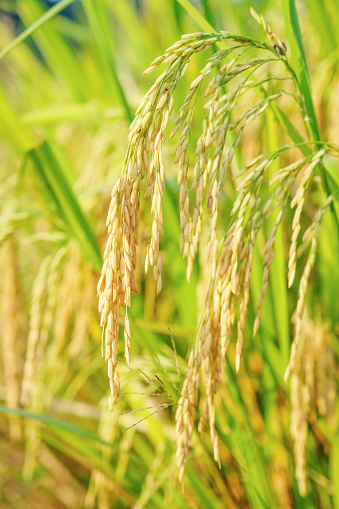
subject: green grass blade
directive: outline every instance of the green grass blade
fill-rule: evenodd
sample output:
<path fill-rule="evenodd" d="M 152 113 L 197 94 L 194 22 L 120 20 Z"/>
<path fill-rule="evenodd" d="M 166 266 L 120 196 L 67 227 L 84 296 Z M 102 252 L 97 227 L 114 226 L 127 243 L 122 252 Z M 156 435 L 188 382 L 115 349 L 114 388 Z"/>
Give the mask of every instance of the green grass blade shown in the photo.
<path fill-rule="evenodd" d="M 193 469 L 187 468 L 186 471 L 186 475 L 192 487 L 195 494 L 199 497 L 200 507 L 212 509 L 223 508 L 222 502 L 218 500 L 212 490 L 207 487 L 205 483 L 194 471 Z"/>
<path fill-rule="evenodd" d="M 202 4 L 204 9 L 205 18 L 210 25 L 213 26 L 213 16 L 209 0 L 202 0 Z"/>
<path fill-rule="evenodd" d="M 270 107 L 273 112 L 276 119 L 281 126 L 295 144 L 304 143 L 304 140 L 300 134 L 295 128 L 289 119 L 279 107 L 277 104 L 272 101 L 270 104 Z M 304 155 L 308 155 L 311 153 L 311 149 L 307 145 L 303 145 L 299 147 L 301 151 Z"/>
<path fill-rule="evenodd" d="M 83 63 L 75 49 L 70 43 L 70 39 L 65 37 L 60 31 L 58 25 L 58 19 L 54 18 L 50 22 L 48 26 L 42 25 L 32 35 L 35 44 L 41 54 L 45 65 L 55 77 L 61 75 L 73 97 L 76 102 L 83 101 L 92 96 L 88 82 L 84 77 L 84 72 Z M 36 0 L 25 0 L 25 2 L 19 2 L 17 9 L 18 14 L 25 26 L 30 27 L 36 20 L 40 20 L 45 14 L 41 3 Z"/>
<path fill-rule="evenodd" d="M 33 420 L 38 421 L 44 424 L 48 427 L 52 426 L 56 428 L 59 428 L 68 432 L 84 438 L 92 440 L 102 445 L 107 446 L 116 450 L 118 449 L 117 444 L 110 443 L 104 440 L 98 435 L 89 431 L 86 429 L 72 424 L 66 421 L 57 418 L 42 414 L 38 414 L 34 413 L 21 409 L 9 408 L 3 405 L 0 405 L 0 412 L 8 414 L 12 414 L 20 416 L 29 419 Z"/>
<path fill-rule="evenodd" d="M 177 1 L 186 11 L 197 24 L 201 29 L 207 33 L 213 33 L 217 31 L 214 28 L 199 12 L 189 1 L 190 0 L 177 0 Z"/>
<path fill-rule="evenodd" d="M 326 167 L 324 168 L 328 178 L 330 182 L 330 184 L 332 191 L 333 196 L 336 201 L 339 201 L 339 165 L 337 160 L 329 156 L 325 156 L 325 161 Z"/>
<path fill-rule="evenodd" d="M 282 0 L 285 20 L 285 25 L 291 51 L 293 68 L 297 78 L 297 82 L 305 105 L 305 109 L 306 119 L 305 124 L 310 140 L 316 141 L 320 140 L 320 135 L 313 102 L 311 92 L 309 78 L 306 61 L 296 7 L 294 0 Z M 320 165 L 324 189 L 328 195 L 333 193 L 333 190 L 322 165 Z M 332 205 L 331 209 L 334 215 L 339 234 L 339 216 Z"/>
<path fill-rule="evenodd" d="M 316 29 L 320 37 L 324 51 L 326 56 L 337 48 L 338 44 L 338 37 L 334 32 L 332 26 L 331 20 L 328 14 L 325 3 L 318 0 L 307 0 L 306 4 L 307 3 L 311 12 Z"/>
<path fill-rule="evenodd" d="M 115 472 L 109 463 L 102 460 L 102 455 L 93 449 L 88 447 L 82 442 L 73 438 L 71 441 L 66 434 L 61 433 L 60 436 L 54 436 L 50 434 L 43 434 L 44 441 L 56 450 L 73 459 L 91 470 L 96 469 L 106 476 L 114 486 L 114 493 L 128 504 L 128 506 L 133 507 L 135 502 L 134 497 L 119 484 L 115 482 Z"/>
<path fill-rule="evenodd" d="M 180 236 L 180 219 L 179 210 L 177 205 L 178 197 L 171 187 L 170 183 L 167 183 L 167 190 L 163 197 L 164 233 L 168 236 L 169 242 L 167 248 L 169 257 L 170 273 L 172 284 L 177 297 L 177 301 L 181 304 L 178 307 L 178 313 L 182 324 L 187 327 L 192 327 L 196 325 L 198 316 L 196 288 L 198 280 L 198 273 L 196 263 L 193 270 L 190 283 L 187 282 L 186 275 L 186 269 L 187 265 L 178 249 Z"/>
<path fill-rule="evenodd" d="M 330 470 L 331 480 L 334 487 L 333 501 L 334 505 L 333 504 L 334 509 L 339 509 L 339 444 L 335 443 L 331 452 L 330 457 Z"/>
<path fill-rule="evenodd" d="M 286 278 L 286 272 L 284 254 L 284 243 L 282 226 L 277 231 L 275 242 L 275 254 L 270 273 L 270 280 L 277 333 L 282 357 L 282 361 L 287 366 L 289 361 L 290 351 L 289 324 Z M 276 123 L 272 111 L 268 111 L 266 116 L 267 136 L 267 153 L 273 152 L 279 147 L 279 143 Z M 279 158 L 271 165 L 268 176 L 268 183 L 272 176 L 273 172 L 279 169 Z M 272 216 L 268 221 L 269 228 L 273 227 L 274 220 Z"/>
<path fill-rule="evenodd" d="M 69 120 L 74 122 L 86 120 L 98 120 L 102 121 L 107 118 L 112 119 L 122 118 L 124 114 L 124 110 L 120 107 L 112 108 L 102 108 L 97 102 L 88 102 L 86 103 L 72 103 L 74 104 L 52 106 L 45 109 L 39 109 L 30 111 L 22 116 L 22 121 L 25 125 L 32 126 L 42 124 L 47 125 L 56 124 L 63 121 Z"/>
<path fill-rule="evenodd" d="M 285 22 L 293 68 L 298 80 L 298 84 L 305 103 L 305 114 L 307 114 L 309 120 L 306 120 L 306 126 L 310 125 L 311 129 L 308 129 L 311 139 L 315 140 L 319 140 L 319 132 L 310 87 L 305 55 L 301 35 L 297 12 L 294 0 L 282 0 L 284 12 Z"/>
<path fill-rule="evenodd" d="M 101 267 L 101 260 L 100 251 L 94 235 L 89 224 L 73 191 L 62 167 L 47 142 L 43 142 L 40 146 L 30 151 L 27 155 L 33 163 L 33 168 L 40 181 L 46 186 L 50 196 L 67 227 L 68 231 L 73 235 L 78 242 L 85 256 L 92 264 L 96 271 L 100 271 Z"/>
<path fill-rule="evenodd" d="M 1 115 L 0 132 L 1 136 L 10 146 L 17 155 L 21 156 L 32 147 L 34 140 L 26 126 L 23 123 L 17 113 L 12 107 L 2 90 L 0 87 L 0 107 Z"/>
<path fill-rule="evenodd" d="M 45 442 L 50 444 L 56 449 L 73 458 L 92 469 L 96 468 L 111 480 L 114 481 L 115 473 L 111 466 L 107 462 L 103 461 L 102 455 L 94 448 L 84 441 L 84 439 L 89 439 L 100 445 L 108 447 L 119 453 L 119 448 L 117 443 L 108 442 L 96 434 L 83 428 L 62 420 L 42 414 L 37 414 L 21 409 L 10 408 L 0 405 L 0 412 L 4 413 L 17 415 L 28 419 L 38 421 L 45 425 L 49 433 L 44 433 L 43 436 Z M 120 485 L 116 485 L 116 493 L 123 499 L 129 502 L 134 498 Z M 136 456 L 130 452 L 129 459 L 138 465 Z"/>
<path fill-rule="evenodd" d="M 128 121 L 132 123 L 134 117 L 131 111 L 122 86 L 117 73 L 115 60 L 114 60 L 111 41 L 111 35 L 109 21 L 107 12 L 104 8 L 104 4 L 100 2 L 95 2 L 92 0 L 83 0 L 83 3 L 87 18 L 98 43 L 102 63 L 110 81 L 112 82 L 113 88 L 116 89 L 122 105 L 124 107 Z"/>
<path fill-rule="evenodd" d="M 18 46 L 18 45 L 30 36 L 43 25 L 58 14 L 61 11 L 76 0 L 62 0 L 56 4 L 52 7 L 44 14 L 34 23 L 13 40 L 10 44 L 0 51 L 0 61 Z"/>
<path fill-rule="evenodd" d="M 229 379 L 228 385 L 230 394 L 238 410 L 242 417 L 244 428 L 243 436 L 240 441 L 241 447 L 245 447 L 244 451 L 246 459 L 246 466 L 256 488 L 257 493 L 261 496 L 267 507 L 277 507 L 277 503 L 276 496 L 272 487 L 265 459 L 263 452 L 258 445 L 256 437 L 252 427 L 245 403 L 242 397 L 238 384 L 237 378 L 235 374 L 228 358 L 226 358 L 227 372 Z M 246 433 L 246 441 L 243 440 Z"/>

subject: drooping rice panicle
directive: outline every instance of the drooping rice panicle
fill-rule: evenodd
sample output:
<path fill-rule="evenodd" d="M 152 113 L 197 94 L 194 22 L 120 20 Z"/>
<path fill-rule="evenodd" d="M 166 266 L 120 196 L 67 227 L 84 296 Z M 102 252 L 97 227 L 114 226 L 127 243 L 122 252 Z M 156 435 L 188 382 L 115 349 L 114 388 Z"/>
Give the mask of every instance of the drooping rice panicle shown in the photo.
<path fill-rule="evenodd" d="M 234 46 L 217 51 L 193 80 L 174 121 L 171 137 L 179 134 L 173 163 L 178 164 L 180 230 L 180 249 L 187 260 L 187 278 L 189 282 L 198 250 L 205 208 L 210 212 L 208 233 L 205 251 L 210 263 L 210 282 L 201 324 L 195 345 L 189 357 L 188 372 L 183 385 L 176 415 L 178 477 L 183 480 L 185 464 L 192 437 L 200 389 L 203 393 L 203 408 L 199 429 L 208 422 L 215 460 L 220 461 L 215 419 L 215 397 L 218 391 L 227 348 L 233 335 L 236 339 L 236 372 L 240 369 L 250 291 L 255 246 L 266 219 L 274 215 L 263 251 L 263 277 L 252 334 L 258 332 L 264 301 L 268 288 L 270 270 L 273 262 L 275 239 L 289 201 L 295 207 L 288 265 L 288 286 L 293 284 L 299 251 L 297 244 L 306 193 L 318 165 L 330 147 L 314 150 L 307 145 L 307 155 L 296 161 L 288 161 L 287 152 L 298 145 L 284 145 L 271 154 L 261 154 L 235 172 L 234 156 L 254 123 L 283 96 L 283 90 L 274 90 L 274 81 L 280 78 L 265 70 L 265 65 L 280 63 L 294 83 L 295 78 L 285 58 L 284 45 L 260 17 L 262 25 L 275 47 L 226 32 L 215 34 L 194 33 L 184 36 L 153 62 L 143 74 L 148 74 L 164 63 L 168 67 L 157 79 L 143 99 L 130 128 L 129 143 L 120 178 L 114 187 L 107 220 L 108 238 L 101 277 L 98 284 L 99 310 L 105 337 L 105 354 L 110 382 L 109 408 L 113 408 L 118 399 L 120 390 L 117 366 L 120 306 L 125 308 L 124 330 L 125 356 L 128 363 L 131 337 L 127 308 L 131 305 L 131 292 L 137 292 L 135 274 L 139 224 L 140 193 L 144 185 L 146 198 L 150 198 L 152 219 L 151 234 L 144 261 L 146 273 L 151 265 L 158 293 L 162 286 L 162 256 L 160 250 L 160 237 L 164 232 L 162 209 L 162 197 L 165 191 L 165 164 L 163 151 L 168 123 L 174 109 L 173 94 L 193 55 L 224 41 Z M 305 250 L 311 245 L 300 283 L 296 315 L 296 329 L 289 370 L 294 370 L 296 351 L 299 347 L 304 304 L 307 282 L 314 264 L 320 221 L 329 201 L 307 229 L 301 248 Z M 220 216 L 219 211 L 225 183 L 228 179 L 235 189 L 235 198 L 228 227 L 220 240 Z M 190 158 L 192 125 L 201 89 L 207 111 L 196 146 L 192 177 Z M 256 89 L 261 89 L 260 101 L 239 113 L 244 95 Z M 267 199 L 262 200 L 261 189 L 274 162 L 276 168 L 270 176 Z M 260 57 L 245 59 L 247 49 L 253 47 L 264 54 Z M 302 465 L 301 459 L 297 469 L 302 493 Z M 196 193 L 192 215 L 190 209 L 190 193 Z M 211 78 L 204 90 L 204 79 L 211 74 Z M 263 95 L 263 88 L 268 82 L 271 88 Z M 296 454 L 305 444 L 301 442 L 296 448 Z M 301 103 L 296 91 L 293 96 Z"/>
<path fill-rule="evenodd" d="M 0 354 L 2 359 L 3 373 L 3 381 L 6 388 L 5 398 L 6 404 L 9 408 L 18 408 L 20 401 L 20 394 L 19 375 L 20 369 L 18 352 L 19 348 L 19 325 L 17 317 L 19 307 L 18 276 L 16 249 L 15 241 L 13 237 L 9 237 L 3 245 L 0 253 L 2 265 L 6 268 L 3 275 L 3 289 L 1 297 L 3 311 L 1 328 L 1 332 L 3 340 L 1 345 Z M 13 415 L 9 422 L 9 432 L 11 439 L 18 441 L 21 437 L 21 427 L 20 422 L 17 416 Z"/>

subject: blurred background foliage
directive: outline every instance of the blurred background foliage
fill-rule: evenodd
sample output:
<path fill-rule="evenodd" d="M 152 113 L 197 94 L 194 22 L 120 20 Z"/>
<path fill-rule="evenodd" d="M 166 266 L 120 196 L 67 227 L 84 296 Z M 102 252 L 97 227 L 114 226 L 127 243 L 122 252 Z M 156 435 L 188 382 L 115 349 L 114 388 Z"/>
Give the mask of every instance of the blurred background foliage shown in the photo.
<path fill-rule="evenodd" d="M 321 408 L 311 407 L 307 448 L 307 497 L 300 497 L 294 475 L 293 447 L 290 434 L 290 388 L 283 380 L 293 333 L 290 318 L 297 299 L 297 285 L 287 292 L 284 259 L 289 232 L 280 232 L 278 265 L 272 277 L 258 336 L 252 340 L 251 327 L 247 326 L 242 368 L 237 376 L 234 371 L 234 342 L 230 347 L 225 382 L 218 400 L 216 418 L 221 445 L 221 469 L 215 464 L 207 431 L 196 435 L 186 468 L 184 491 L 178 483 L 175 456 L 175 409 L 210 275 L 203 260 L 196 264 L 190 285 L 185 280 L 186 266 L 178 250 L 180 230 L 175 166 L 169 162 L 167 170 L 167 190 L 163 202 L 165 234 L 161 242 L 164 255 L 163 291 L 157 296 L 152 274 L 144 275 L 142 262 L 138 268 L 139 294 L 131 299 L 131 363 L 128 367 L 121 355 L 119 366 L 122 392 L 117 408 L 109 415 L 107 407 L 108 382 L 101 354 L 101 333 L 97 311 L 96 288 L 106 236 L 105 222 L 112 187 L 118 177 L 127 145 L 128 128 L 138 104 L 156 77 L 142 75 L 144 68 L 183 34 L 201 30 L 198 17 L 180 0 L 93 0 L 50 2 L 35 0 L 2 0 L 0 4 L 0 204 L 1 312 L 0 369 L 0 508 L 118 508 L 122 507 L 239 508 L 339 508 L 339 469 L 338 408 L 332 408 L 330 418 L 323 418 Z M 338 30 L 339 6 L 336 0 L 302 0 L 297 5 L 321 139 L 338 142 L 339 88 Z M 339 285 L 338 242 L 329 213 L 324 218 L 316 266 L 311 278 L 306 317 L 310 331 L 323 337 L 333 359 L 331 383 L 337 384 Z M 190 3 L 215 30 L 225 30 L 265 40 L 264 32 L 248 13 L 253 5 L 282 40 L 286 40 L 281 4 L 270 0 L 195 0 Z M 237 165 L 286 140 L 271 118 L 255 125 L 237 153 Z M 196 55 L 175 95 L 180 105 L 191 81 L 196 77 L 207 56 Z M 142 206 L 139 257 L 142 261 L 150 233 L 150 206 Z M 230 189 L 223 199 L 225 228 L 235 192 Z M 253 297 L 260 292 L 262 274 L 259 262 L 252 285 Z M 316 189 L 310 192 L 306 213 L 311 217 L 319 197 Z M 301 123 L 288 103 L 285 112 L 296 127 Z M 17 45 L 14 39 L 31 26 L 30 34 Z M 167 143 L 167 158 L 173 161 L 175 143 Z M 255 311 L 253 304 L 249 312 L 253 324 Z M 338 164 L 332 159 L 328 162 L 338 172 Z M 199 137 L 199 117 L 195 126 Z"/>

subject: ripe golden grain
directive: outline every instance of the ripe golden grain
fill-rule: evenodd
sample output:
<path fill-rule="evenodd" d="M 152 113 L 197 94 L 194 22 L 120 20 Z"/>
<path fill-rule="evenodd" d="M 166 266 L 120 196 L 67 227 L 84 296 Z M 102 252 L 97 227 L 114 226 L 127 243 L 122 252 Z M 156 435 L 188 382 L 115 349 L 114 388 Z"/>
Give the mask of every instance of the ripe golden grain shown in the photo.
<path fill-rule="evenodd" d="M 101 277 L 98 284 L 99 311 L 101 315 L 101 326 L 105 328 L 105 354 L 110 382 L 109 406 L 111 411 L 119 396 L 120 388 L 117 367 L 119 320 L 119 307 L 125 307 L 125 356 L 128 363 L 131 336 L 127 308 L 131 303 L 131 292 L 136 292 L 135 275 L 138 236 L 140 191 L 145 181 L 145 197 L 150 199 L 152 218 L 151 238 L 146 251 L 145 270 L 152 266 L 158 293 L 161 289 L 162 256 L 159 250 L 159 239 L 163 232 L 162 197 L 165 191 L 165 168 L 163 153 L 167 125 L 174 106 L 173 93 L 193 54 L 224 40 L 240 45 L 254 45 L 257 49 L 270 52 L 268 57 L 244 61 L 234 48 L 216 52 L 193 81 L 175 119 L 171 137 L 180 132 L 174 160 L 178 167 L 180 230 L 180 249 L 187 260 L 187 281 L 191 276 L 195 257 L 198 251 L 204 201 L 210 214 L 206 253 L 211 259 L 211 276 L 202 323 L 195 346 L 189 357 L 188 372 L 183 385 L 176 415 L 178 477 L 183 480 L 185 464 L 192 437 L 201 375 L 204 381 L 204 395 L 205 407 L 202 413 L 209 425 L 215 460 L 219 462 L 218 436 L 215 427 L 215 396 L 218 390 L 228 345 L 237 323 L 236 370 L 239 372 L 248 305 L 255 244 L 266 218 L 274 213 L 274 221 L 266 241 L 263 256 L 263 276 L 253 333 L 258 332 L 262 310 L 262 305 L 268 289 L 269 274 L 274 257 L 274 242 L 294 185 L 298 188 L 290 206 L 296 206 L 292 227 L 288 279 L 289 287 L 294 281 L 298 253 L 297 242 L 301 228 L 300 224 L 306 193 L 315 169 L 329 148 L 313 152 L 298 161 L 275 170 L 271 179 L 268 199 L 262 204 L 260 192 L 269 167 L 294 145 L 281 147 L 271 154 L 260 155 L 235 174 L 233 166 L 233 158 L 242 141 L 244 130 L 264 113 L 269 106 L 281 97 L 282 91 L 266 97 L 253 107 L 233 118 L 241 97 L 254 86 L 261 86 L 271 78 L 253 74 L 267 62 L 283 62 L 282 42 L 266 27 L 269 36 L 282 51 L 224 32 L 217 34 L 191 34 L 184 36 L 153 62 L 143 74 L 147 74 L 163 63 L 168 65 L 143 99 L 130 128 L 128 147 L 120 178 L 113 188 L 111 202 L 107 218 L 108 236 Z M 328 199 L 305 234 L 304 250 L 311 246 L 300 282 L 296 316 L 296 329 L 288 374 L 296 369 L 307 282 L 314 263 L 321 217 L 329 203 Z M 195 152 L 194 179 L 189 186 L 189 146 L 193 115 L 199 92 L 207 75 L 218 66 L 203 95 L 210 98 Z M 230 169 L 236 184 L 237 196 L 234 203 L 229 224 L 222 240 L 218 238 L 218 217 L 222 190 Z M 296 445 L 297 473 L 300 491 L 304 492 L 304 465 L 301 454 L 307 430 L 299 414 L 295 414 L 294 422 L 301 426 L 299 441 Z M 294 378 L 295 410 L 300 397 L 299 382 Z M 191 216 L 189 190 L 195 193 L 195 205 Z M 242 77 L 242 72 L 251 70 L 251 80 Z M 221 62 L 232 53 L 232 59 L 227 63 Z M 227 138 L 228 132 L 233 132 L 231 144 Z"/>
<path fill-rule="evenodd" d="M 1 328 L 1 335 L 3 339 L 0 351 L 3 363 L 4 384 L 6 388 L 6 405 L 11 408 L 18 408 L 20 391 L 19 380 L 18 350 L 19 328 L 17 316 L 19 307 L 18 298 L 18 278 L 16 262 L 16 252 L 14 239 L 10 236 L 2 247 L 2 256 L 1 260 L 3 267 L 7 267 L 3 275 L 2 302 L 3 314 Z M 21 428 L 19 418 L 14 415 L 9 422 L 9 429 L 10 435 L 13 440 L 19 440 L 21 436 Z"/>

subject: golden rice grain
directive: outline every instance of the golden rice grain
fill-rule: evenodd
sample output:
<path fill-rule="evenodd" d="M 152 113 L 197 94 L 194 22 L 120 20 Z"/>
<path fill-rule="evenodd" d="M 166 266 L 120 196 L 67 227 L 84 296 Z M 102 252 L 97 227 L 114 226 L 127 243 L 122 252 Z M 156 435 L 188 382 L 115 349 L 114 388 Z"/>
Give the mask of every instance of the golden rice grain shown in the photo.
<path fill-rule="evenodd" d="M 275 238 L 292 191 L 296 188 L 290 207 L 295 207 L 288 265 L 288 285 L 292 285 L 295 278 L 301 220 L 307 190 L 316 167 L 329 147 L 316 151 L 291 164 L 276 169 L 271 176 L 269 194 L 265 203 L 261 202 L 261 189 L 270 166 L 294 146 L 286 145 L 269 154 L 260 155 L 235 174 L 233 161 L 246 129 L 280 98 L 282 92 L 272 94 L 236 116 L 239 101 L 247 91 L 268 81 L 269 77 L 257 78 L 255 72 L 266 63 L 284 58 L 283 43 L 264 25 L 268 35 L 279 49 L 225 32 L 214 34 L 195 33 L 184 36 L 153 62 L 144 74 L 150 73 L 163 62 L 168 66 L 157 79 L 141 102 L 129 131 L 129 143 L 120 178 L 114 187 L 107 219 L 108 237 L 101 276 L 97 287 L 101 327 L 105 328 L 105 355 L 110 383 L 109 407 L 111 411 L 119 396 L 120 388 L 117 367 L 120 306 L 125 307 L 125 356 L 128 363 L 131 334 L 127 308 L 131 303 L 131 293 L 136 292 L 135 275 L 138 239 L 140 191 L 145 185 L 145 198 L 150 199 L 152 219 L 151 234 L 145 257 L 145 272 L 151 265 L 158 293 L 162 286 L 162 256 L 160 250 L 160 236 L 163 232 L 162 197 L 165 191 L 165 166 L 163 154 L 167 126 L 174 106 L 173 93 L 193 54 L 204 50 L 217 42 L 225 41 L 254 46 L 269 53 L 268 58 L 255 58 L 244 61 L 234 48 L 219 50 L 213 55 L 191 84 L 174 122 L 171 138 L 180 132 L 173 163 L 178 164 L 180 235 L 180 249 L 187 260 L 187 278 L 189 282 L 198 250 L 204 208 L 209 211 L 209 230 L 205 254 L 210 257 L 211 277 L 203 316 L 196 343 L 189 357 L 188 372 L 183 385 L 176 414 L 177 454 L 179 477 L 183 481 L 185 464 L 192 439 L 201 376 L 204 382 L 204 407 L 199 429 L 208 423 L 215 461 L 219 462 L 218 438 L 215 426 L 215 398 L 219 387 L 228 345 L 236 327 L 236 372 L 240 367 L 250 290 L 255 245 L 266 218 L 276 215 L 263 251 L 263 277 L 257 305 L 253 334 L 257 333 L 269 282 L 269 274 L 273 262 Z M 292 371 L 293 413 L 291 432 L 295 441 L 296 471 L 300 492 L 305 493 L 305 464 L 303 454 L 307 432 L 305 421 L 306 403 L 301 399 L 302 387 L 296 374 L 299 362 L 304 304 L 308 281 L 315 259 L 320 221 L 329 200 L 306 231 L 302 247 L 306 249 L 311 245 L 300 283 L 296 314 L 295 334 L 287 376 Z M 191 183 L 189 158 L 190 142 L 193 114 L 203 80 L 215 68 L 215 73 L 202 95 L 207 98 L 206 113 L 195 150 L 196 160 Z M 223 239 L 219 239 L 219 211 L 224 183 L 229 175 L 236 181 L 236 194 L 230 220 Z M 252 79 L 243 78 L 242 73 L 250 69 Z M 307 379 L 310 387 L 312 367 L 309 363 Z M 195 194 L 195 204 L 190 208 L 190 192 Z M 233 58 L 228 62 L 224 62 L 231 52 Z M 231 143 L 227 136 L 232 131 Z"/>

